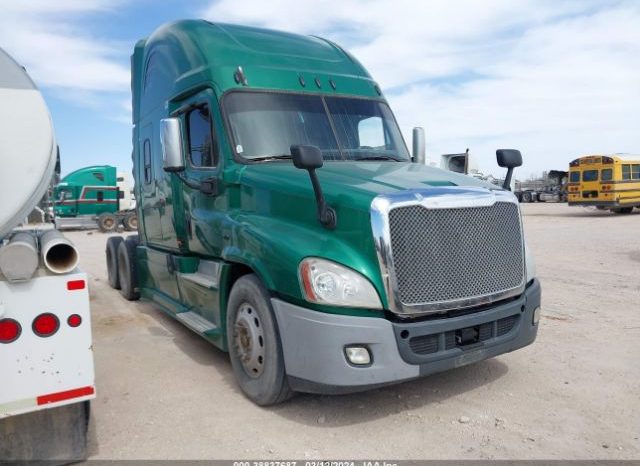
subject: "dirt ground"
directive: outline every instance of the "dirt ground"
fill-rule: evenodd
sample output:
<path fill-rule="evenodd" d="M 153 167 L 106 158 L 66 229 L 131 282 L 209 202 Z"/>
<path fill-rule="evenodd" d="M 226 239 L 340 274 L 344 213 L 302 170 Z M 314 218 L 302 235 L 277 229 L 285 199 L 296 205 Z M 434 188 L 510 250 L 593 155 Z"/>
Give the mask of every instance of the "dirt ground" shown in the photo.
<path fill-rule="evenodd" d="M 513 459 L 640 459 L 640 213 L 620 215 L 557 204 L 531 204 L 523 205 L 526 236 L 535 256 L 543 291 L 543 311 L 538 340 L 526 349 L 416 381 L 359 394 L 343 396 L 300 395 L 282 406 L 261 409 L 245 399 L 235 384 L 228 357 L 148 303 L 129 303 L 108 287 L 104 260 L 105 234 L 81 232 L 67 233 L 80 249 L 82 265 L 90 276 L 98 398 L 94 401 L 90 429 L 90 456 L 97 459 L 360 459 L 375 458 L 447 459 L 480 458 Z"/>

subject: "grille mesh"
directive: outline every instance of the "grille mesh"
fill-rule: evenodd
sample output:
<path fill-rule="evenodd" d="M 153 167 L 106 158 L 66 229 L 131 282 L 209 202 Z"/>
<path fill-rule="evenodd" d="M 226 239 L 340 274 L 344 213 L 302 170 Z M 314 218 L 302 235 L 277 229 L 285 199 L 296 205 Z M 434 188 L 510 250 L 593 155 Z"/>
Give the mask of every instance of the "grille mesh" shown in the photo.
<path fill-rule="evenodd" d="M 497 202 L 493 206 L 468 208 L 428 209 L 418 205 L 394 208 L 389 213 L 390 237 L 398 291 L 400 300 L 403 304 L 410 305 L 452 301 L 493 294 L 518 287 L 523 281 L 522 235 L 517 205 L 505 202 Z"/>

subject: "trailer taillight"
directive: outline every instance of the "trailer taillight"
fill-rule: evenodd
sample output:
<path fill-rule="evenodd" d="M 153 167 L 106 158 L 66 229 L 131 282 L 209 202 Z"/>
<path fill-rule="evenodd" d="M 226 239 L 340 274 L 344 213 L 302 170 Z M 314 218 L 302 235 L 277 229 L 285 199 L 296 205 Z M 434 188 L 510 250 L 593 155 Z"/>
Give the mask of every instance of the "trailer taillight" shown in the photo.
<path fill-rule="evenodd" d="M 69 291 L 78 290 L 84 289 L 86 285 L 84 280 L 72 280 L 67 282 L 67 288 Z"/>
<path fill-rule="evenodd" d="M 76 314 L 71 314 L 67 320 L 67 322 L 69 326 L 74 328 L 80 326 L 82 322 L 82 319 L 80 315 Z"/>
<path fill-rule="evenodd" d="M 16 321 L 12 319 L 7 319 L 0 320 L 0 343 L 10 343 L 18 339 L 21 333 L 21 328 L 20 324 Z"/>
<path fill-rule="evenodd" d="M 50 313 L 44 313 L 36 317 L 33 322 L 32 327 L 35 334 L 40 337 L 47 337 L 51 336 L 56 333 L 59 328 L 59 320 L 54 314 Z"/>

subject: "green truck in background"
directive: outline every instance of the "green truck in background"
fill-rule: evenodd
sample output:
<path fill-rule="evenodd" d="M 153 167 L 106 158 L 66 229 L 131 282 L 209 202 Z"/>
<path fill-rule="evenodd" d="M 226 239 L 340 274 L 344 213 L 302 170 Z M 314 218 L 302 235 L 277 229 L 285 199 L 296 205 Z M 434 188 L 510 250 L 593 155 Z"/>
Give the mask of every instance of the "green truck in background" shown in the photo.
<path fill-rule="evenodd" d="M 53 191 L 53 209 L 55 226 L 59 229 L 72 228 L 98 228 L 103 232 L 115 232 L 121 223 L 126 231 L 132 231 L 137 230 L 137 216 L 135 210 L 135 203 L 132 193 L 131 185 L 126 174 L 117 172 L 116 167 L 106 165 L 85 167 L 72 172 L 65 176 L 55 187 Z"/>
<path fill-rule="evenodd" d="M 518 201 L 510 191 L 473 178 L 424 165 L 424 132 L 414 129 L 414 155 L 410 155 L 394 117 L 378 85 L 358 61 L 338 45 L 325 39 L 254 28 L 190 20 L 165 25 L 137 44 L 132 57 L 133 157 L 139 235 L 109 238 L 106 249 L 109 283 L 128 299 L 147 299 L 228 354 L 242 392 L 260 406 L 281 402 L 295 392 L 346 393 L 394 383 L 469 364 L 529 345 L 537 337 L 541 290 L 524 238 Z M 521 158 L 518 151 L 498 150 L 498 164 L 508 168 L 506 187 Z"/>

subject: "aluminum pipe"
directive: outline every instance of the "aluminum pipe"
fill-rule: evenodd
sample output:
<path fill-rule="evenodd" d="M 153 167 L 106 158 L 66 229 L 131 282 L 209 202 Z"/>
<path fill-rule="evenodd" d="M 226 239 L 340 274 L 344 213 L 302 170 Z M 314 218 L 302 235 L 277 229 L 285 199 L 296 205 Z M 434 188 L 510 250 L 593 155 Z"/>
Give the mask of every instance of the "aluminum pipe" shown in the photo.
<path fill-rule="evenodd" d="M 8 243 L 0 248 L 0 270 L 9 282 L 14 282 L 27 281 L 32 277 L 38 266 L 39 259 L 36 238 L 32 234 L 25 232 L 20 232 L 13 235 Z"/>
<path fill-rule="evenodd" d="M 64 274 L 72 271 L 77 267 L 79 260 L 79 255 L 77 250 L 73 244 L 57 230 L 54 229 L 45 231 L 40 237 L 41 255 L 45 267 L 50 271 L 57 274 Z"/>

